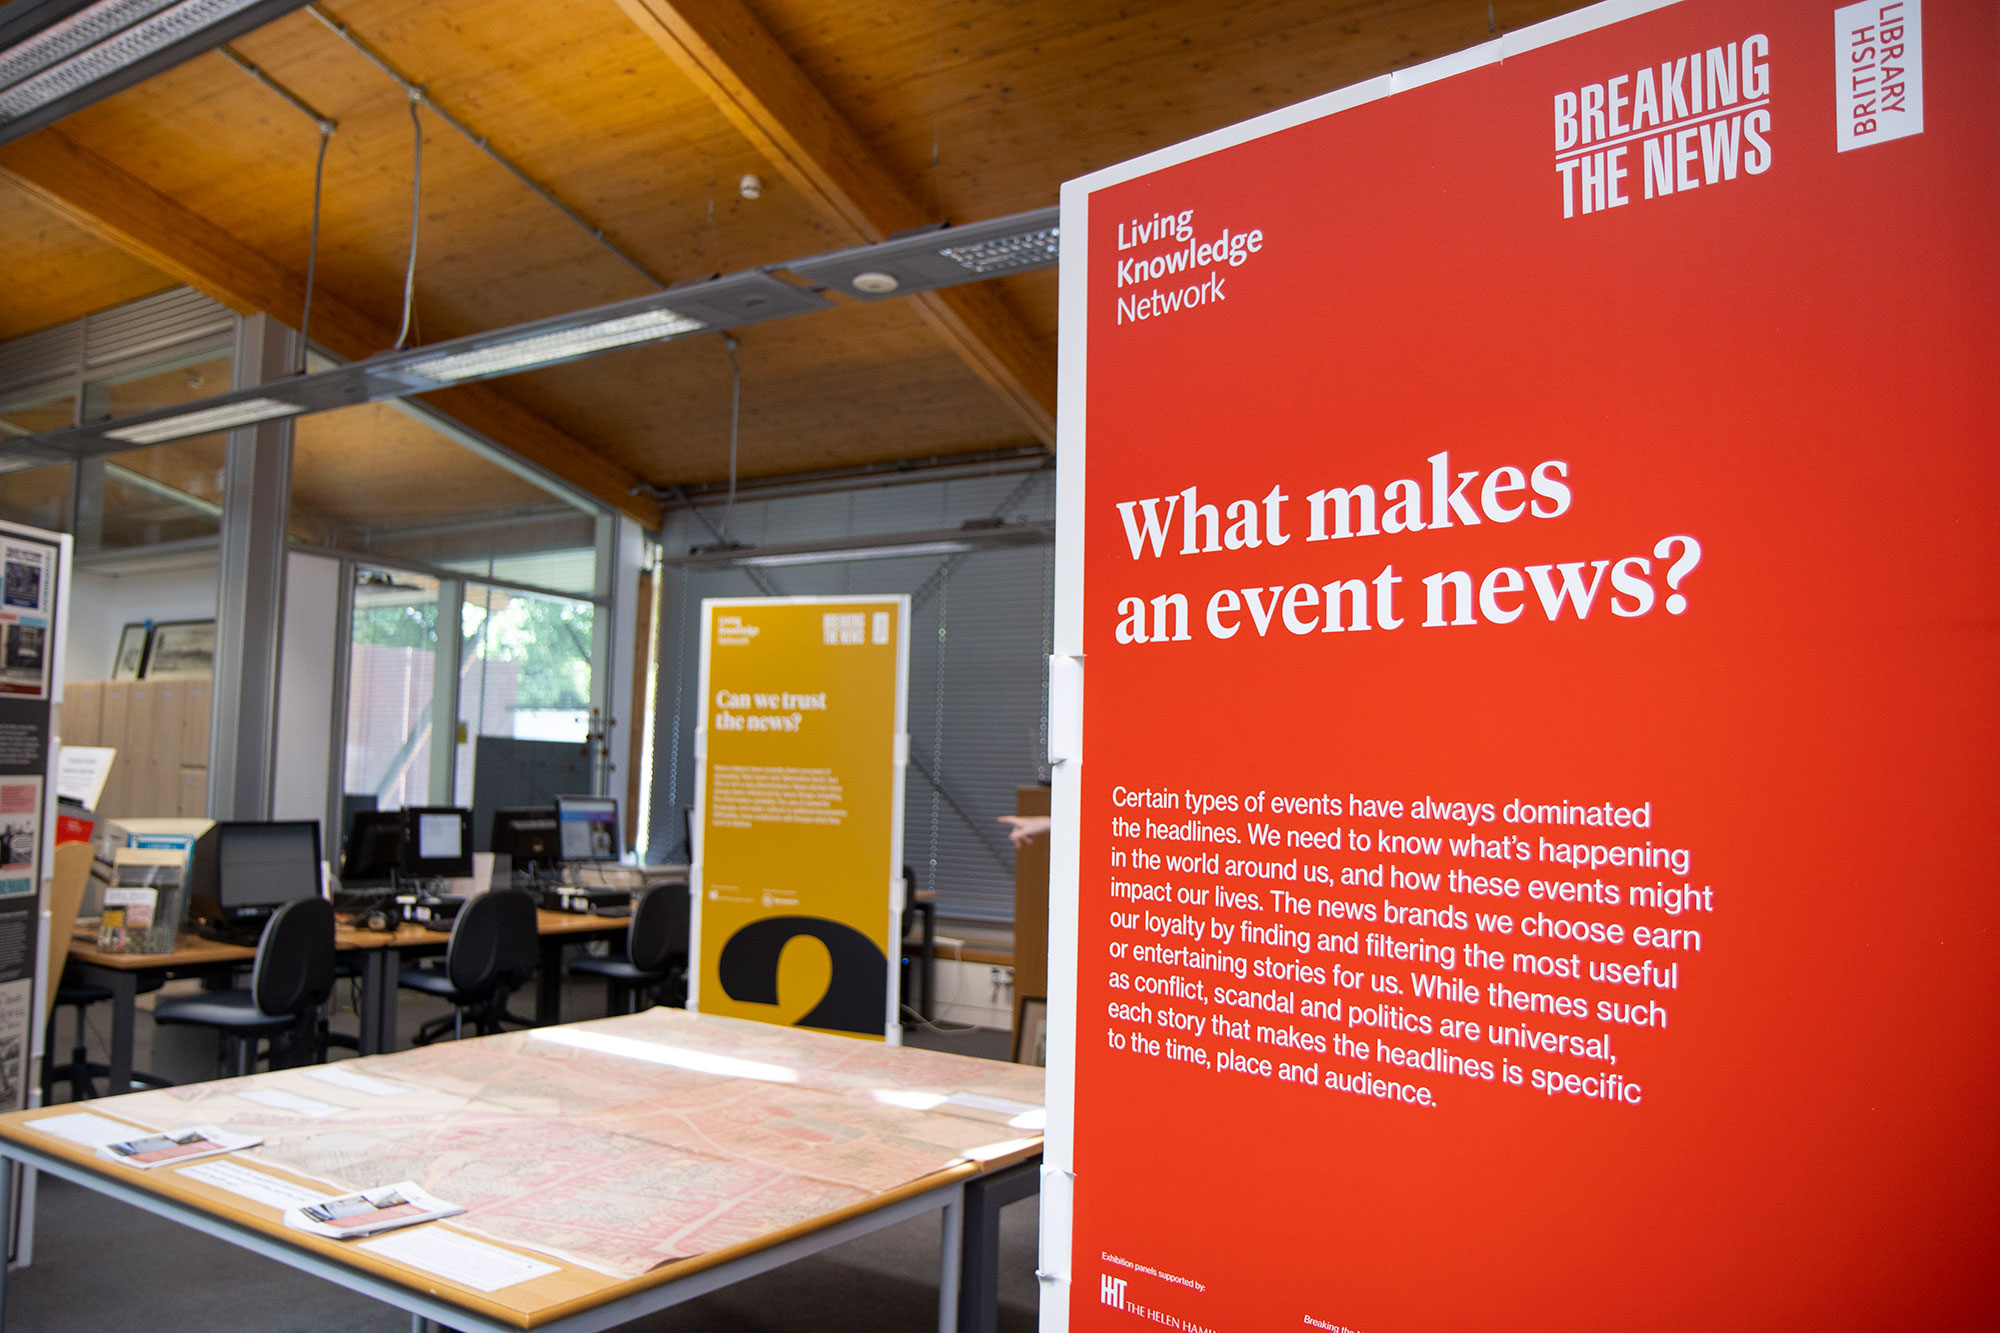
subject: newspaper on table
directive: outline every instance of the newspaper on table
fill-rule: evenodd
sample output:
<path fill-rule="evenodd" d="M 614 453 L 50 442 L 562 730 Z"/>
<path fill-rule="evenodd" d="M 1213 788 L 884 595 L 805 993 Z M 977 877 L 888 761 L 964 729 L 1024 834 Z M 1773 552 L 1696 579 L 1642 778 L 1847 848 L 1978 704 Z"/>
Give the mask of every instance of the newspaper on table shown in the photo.
<path fill-rule="evenodd" d="M 143 1170 L 150 1170 L 165 1165 L 178 1164 L 259 1145 L 263 1140 L 257 1136 L 229 1133 L 212 1124 L 203 1124 L 184 1129 L 112 1142 L 98 1147 L 95 1153 L 98 1157 Z"/>
<path fill-rule="evenodd" d="M 404 1181 L 394 1185 L 330 1196 L 286 1210 L 283 1217 L 286 1226 L 334 1239 L 350 1239 L 426 1222 L 462 1213 L 464 1208 L 432 1196 L 412 1181 Z"/>

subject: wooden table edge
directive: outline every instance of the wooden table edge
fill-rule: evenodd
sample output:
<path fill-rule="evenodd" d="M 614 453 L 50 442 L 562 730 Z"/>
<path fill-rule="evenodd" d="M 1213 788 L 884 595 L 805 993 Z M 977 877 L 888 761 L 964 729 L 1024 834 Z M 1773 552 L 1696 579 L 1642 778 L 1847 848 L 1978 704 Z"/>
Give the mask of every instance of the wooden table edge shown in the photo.
<path fill-rule="evenodd" d="M 215 1209 L 211 1200 L 187 1190 L 167 1187 L 179 1174 L 176 1170 L 140 1171 L 98 1158 L 93 1150 L 31 1127 L 35 1119 L 87 1110 L 88 1103 L 34 1108 L 0 1115 L 0 1139 L 82 1167 L 120 1184 L 140 1188 L 177 1204 L 210 1212 L 229 1224 L 253 1230 L 321 1258 L 353 1266 L 391 1283 L 524 1330 L 532 1330 L 759 1252 L 948 1185 L 969 1180 L 1027 1160 L 1042 1152 L 1041 1136 L 1024 1136 L 1021 1148 L 982 1161 L 963 1161 L 828 1213 L 731 1246 L 663 1264 L 635 1277 L 618 1277 L 527 1246 L 461 1230 L 459 1234 L 606 1284 L 596 1291 L 529 1309 L 501 1305 L 486 1293 L 361 1250 L 356 1241 L 336 1241 L 284 1226 L 282 1218 L 266 1219 L 239 1206 L 226 1214 Z M 310 1180 L 303 1172 L 227 1153 L 207 1161 L 236 1161 L 259 1170 Z"/>

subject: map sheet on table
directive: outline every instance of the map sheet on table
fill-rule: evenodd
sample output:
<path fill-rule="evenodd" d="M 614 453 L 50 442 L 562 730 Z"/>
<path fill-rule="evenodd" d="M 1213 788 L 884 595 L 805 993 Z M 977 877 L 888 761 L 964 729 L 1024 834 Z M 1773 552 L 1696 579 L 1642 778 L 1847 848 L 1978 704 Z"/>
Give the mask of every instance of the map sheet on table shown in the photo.
<path fill-rule="evenodd" d="M 293 1070 L 122 1096 L 97 1103 L 97 1110 L 156 1130 L 202 1121 L 264 1139 L 242 1154 L 352 1190 L 409 1180 L 467 1210 L 453 1225 L 617 1276 L 635 1276 L 663 1263 L 750 1241 L 1041 1133 L 1043 1070 L 656 1007 L 643 1014 L 501 1035 L 340 1063 L 339 1068 L 404 1090 L 387 1095 Z M 242 1095 L 275 1090 L 342 1108 L 310 1115 Z"/>

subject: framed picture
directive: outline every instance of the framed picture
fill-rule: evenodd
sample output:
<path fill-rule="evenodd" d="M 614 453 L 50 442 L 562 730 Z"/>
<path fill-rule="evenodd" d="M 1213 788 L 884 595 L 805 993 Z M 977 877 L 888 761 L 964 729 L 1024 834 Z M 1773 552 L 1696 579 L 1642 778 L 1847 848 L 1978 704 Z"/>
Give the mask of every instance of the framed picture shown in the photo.
<path fill-rule="evenodd" d="M 216 624 L 214 620 L 161 623 L 154 627 L 143 673 L 145 679 L 204 677 L 213 676 Z"/>
<path fill-rule="evenodd" d="M 140 679 L 144 669 L 147 649 L 152 631 L 151 622 L 127 624 L 122 630 L 110 680 L 116 681 Z"/>
<path fill-rule="evenodd" d="M 1046 1067 L 1046 998 L 1038 996 L 1024 996 L 1017 998 L 1013 1062 Z"/>

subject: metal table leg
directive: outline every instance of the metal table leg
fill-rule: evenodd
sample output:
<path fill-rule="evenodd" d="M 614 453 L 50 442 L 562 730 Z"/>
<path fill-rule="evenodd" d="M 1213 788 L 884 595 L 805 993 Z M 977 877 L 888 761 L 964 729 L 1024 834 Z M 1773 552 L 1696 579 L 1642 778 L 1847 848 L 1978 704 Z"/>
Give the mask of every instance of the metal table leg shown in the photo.
<path fill-rule="evenodd" d="M 997 1326 L 999 1214 L 1002 1207 L 1039 1193 L 1041 1160 L 1037 1158 L 967 1182 L 964 1188 L 961 1272 L 958 1295 L 958 1333 L 993 1333 Z"/>
<path fill-rule="evenodd" d="M 537 982 L 537 993 L 535 1017 L 536 1023 L 543 1026 L 559 1024 L 561 1020 L 561 994 L 563 978 L 564 940 L 559 936 L 543 936 L 541 940 L 541 959 Z"/>
<path fill-rule="evenodd" d="M 941 1210 L 941 1248 L 938 1326 L 940 1333 L 958 1333 L 960 1321 L 964 1221 L 966 1213 L 966 1196 L 962 1189 Z"/>
<path fill-rule="evenodd" d="M 385 948 L 369 950 L 364 966 L 363 1006 L 361 1045 L 363 1054 L 382 1054 L 394 1052 L 397 1042 L 397 1017 L 400 965 L 400 950 Z"/>
<path fill-rule="evenodd" d="M 134 1091 L 132 1081 L 136 1019 L 136 975 L 131 971 L 112 969 L 91 969 L 95 981 L 108 987 L 113 993 L 113 1021 L 111 1037 L 107 1094 L 114 1096 Z"/>
<path fill-rule="evenodd" d="M 6 1319 L 6 1284 L 15 1219 L 15 1202 L 16 1164 L 11 1158 L 0 1158 L 0 1330 L 4 1330 Z"/>
<path fill-rule="evenodd" d="M 936 906 L 933 901 L 919 904 L 922 921 L 921 983 L 922 1003 L 919 1011 L 925 1020 L 931 1021 L 936 1019 Z"/>

